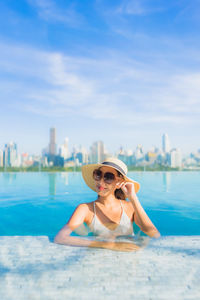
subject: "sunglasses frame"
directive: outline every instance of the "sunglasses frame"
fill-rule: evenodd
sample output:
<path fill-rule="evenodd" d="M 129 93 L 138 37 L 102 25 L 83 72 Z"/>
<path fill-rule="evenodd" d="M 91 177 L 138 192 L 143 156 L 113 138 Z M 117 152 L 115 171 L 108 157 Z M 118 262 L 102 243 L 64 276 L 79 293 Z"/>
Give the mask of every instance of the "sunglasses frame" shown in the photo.
<path fill-rule="evenodd" d="M 95 169 L 93 172 L 93 179 L 96 181 L 100 181 L 103 177 L 104 182 L 108 184 L 112 184 L 115 180 L 117 177 L 122 177 L 120 176 L 121 174 L 118 176 L 117 176 L 113 173 L 112 172 L 108 172 L 108 171 L 104 173 L 105 172 L 103 172 L 99 169 Z M 105 176 L 107 173 L 110 174 L 111 174 L 115 177 L 112 179 L 106 179 Z M 96 171 L 101 172 L 100 178 L 98 179 L 95 178 L 95 173 Z"/>

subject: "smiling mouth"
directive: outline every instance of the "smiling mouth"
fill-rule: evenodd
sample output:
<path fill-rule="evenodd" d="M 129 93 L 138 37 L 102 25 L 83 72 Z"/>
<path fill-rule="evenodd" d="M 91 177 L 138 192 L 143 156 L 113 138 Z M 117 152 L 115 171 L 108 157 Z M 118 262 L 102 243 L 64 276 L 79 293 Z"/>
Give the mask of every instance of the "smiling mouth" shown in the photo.
<path fill-rule="evenodd" d="M 105 188 L 101 186 L 96 187 L 99 188 L 97 189 L 101 191 L 105 190 Z"/>

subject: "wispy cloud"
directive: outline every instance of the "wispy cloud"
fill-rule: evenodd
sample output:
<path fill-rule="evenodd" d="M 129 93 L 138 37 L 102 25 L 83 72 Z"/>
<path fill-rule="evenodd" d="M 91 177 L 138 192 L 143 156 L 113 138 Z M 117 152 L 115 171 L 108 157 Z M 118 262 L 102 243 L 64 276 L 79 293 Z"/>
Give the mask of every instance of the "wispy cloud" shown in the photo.
<path fill-rule="evenodd" d="M 199 0 L 195 0 L 191 1 L 185 1 L 185 5 L 181 7 L 181 8 L 177 14 L 176 17 L 176 21 L 184 21 L 188 20 L 193 22 L 195 23 L 199 23 L 200 19 L 199 21 L 200 8 L 200 4 Z"/>
<path fill-rule="evenodd" d="M 77 12 L 75 2 L 70 4 L 66 3 L 64 7 L 59 6 L 57 1 L 52 0 L 27 0 L 28 3 L 37 10 L 37 12 L 40 18 L 50 22 L 60 22 L 64 24 L 68 25 L 72 27 L 77 27 L 86 22 L 82 15 Z"/>
<path fill-rule="evenodd" d="M 132 15 L 142 16 L 154 13 L 162 12 L 162 11 L 166 10 L 167 6 L 163 1 L 150 1 L 152 2 L 145 0 L 123 0 L 117 8 L 116 7 L 115 13 L 123 14 Z"/>
<path fill-rule="evenodd" d="M 175 74 L 172 69 L 162 71 L 161 65 L 158 66 L 122 57 L 124 56 L 91 59 L 66 55 L 60 52 L 49 52 L 27 47 L 0 44 L 0 48 L 2 55 L 0 59 L 1 75 L 5 77 L 0 86 L 0 92 L 8 99 L 15 99 L 15 105 L 22 103 L 21 109 L 40 115 L 58 117 L 66 117 L 70 114 L 87 117 L 91 119 L 106 119 L 116 121 L 120 119 L 127 125 L 149 124 L 183 124 L 187 122 L 200 124 L 200 73 L 189 70 L 176 70 Z"/>

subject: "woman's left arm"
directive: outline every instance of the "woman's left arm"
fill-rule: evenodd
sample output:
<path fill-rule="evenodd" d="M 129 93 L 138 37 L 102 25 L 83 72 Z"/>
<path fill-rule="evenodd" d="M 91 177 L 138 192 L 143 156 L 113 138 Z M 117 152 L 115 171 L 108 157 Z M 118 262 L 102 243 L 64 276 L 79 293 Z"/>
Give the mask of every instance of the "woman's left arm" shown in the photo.
<path fill-rule="evenodd" d="M 157 238 L 160 237 L 160 233 L 159 232 L 149 218 L 141 205 L 137 196 L 135 192 L 134 185 L 134 184 L 129 182 L 125 182 L 120 186 L 122 190 L 128 198 L 132 204 L 134 209 L 134 221 L 141 229 L 144 233 L 151 237 Z"/>

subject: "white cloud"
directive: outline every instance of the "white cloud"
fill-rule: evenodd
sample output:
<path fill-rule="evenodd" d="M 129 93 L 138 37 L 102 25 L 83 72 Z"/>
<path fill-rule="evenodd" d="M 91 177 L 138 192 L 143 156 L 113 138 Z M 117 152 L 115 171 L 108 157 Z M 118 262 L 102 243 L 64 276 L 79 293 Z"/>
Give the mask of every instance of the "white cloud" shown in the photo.
<path fill-rule="evenodd" d="M 141 1 L 137 1 L 138 0 L 134 1 L 125 1 L 120 5 L 116 11 L 117 13 L 124 14 L 140 15 L 144 15 L 146 13 L 146 9 L 144 7 L 141 3 Z"/>
<path fill-rule="evenodd" d="M 198 23 L 199 25 L 199 19 L 200 7 L 199 3 L 200 4 L 199 0 L 195 0 L 191 1 L 185 1 L 184 5 L 182 7 L 177 14 L 175 18 L 176 22 L 192 21 L 194 23 Z"/>
<path fill-rule="evenodd" d="M 59 7 L 58 2 L 51 0 L 27 0 L 28 3 L 37 10 L 38 14 L 40 18 L 50 22 L 60 22 L 69 26 L 74 27 L 80 26 L 81 24 L 85 23 L 85 20 L 82 15 L 80 15 L 76 10 L 74 4 L 67 4 L 67 2 L 65 7 Z"/>
<path fill-rule="evenodd" d="M 0 59 L 1 74 L 4 78 L 0 85 L 0 93 L 15 105 L 22 103 L 21 109 L 37 114 L 54 117 L 62 117 L 70 115 L 83 116 L 93 119 L 121 120 L 128 125 L 146 124 L 148 125 L 161 123 L 170 124 L 200 123 L 200 74 L 191 70 L 180 71 L 176 68 L 176 73 L 170 68 L 163 73 L 162 67 L 134 60 L 130 58 L 121 56 L 112 56 L 105 58 L 94 59 L 68 56 L 60 52 L 49 52 L 27 47 L 8 45 L 0 45 L 2 55 Z"/>
<path fill-rule="evenodd" d="M 96 0 L 96 6 L 99 12 L 105 16 L 111 15 L 112 17 L 117 16 L 129 15 L 136 16 L 144 16 L 155 13 L 159 13 L 167 10 L 172 4 L 165 2 L 161 0 L 150 0 L 152 1 L 146 0 L 129 0 L 115 1 L 111 3 L 106 2 L 108 1 L 100 0 Z"/>
<path fill-rule="evenodd" d="M 159 1 L 157 1 L 154 4 L 152 0 L 150 4 L 150 2 L 146 0 L 124 0 L 120 5 L 115 11 L 117 13 L 131 15 L 141 15 L 141 16 L 154 13 L 161 12 L 166 9 L 166 5 L 165 5 Z"/>

